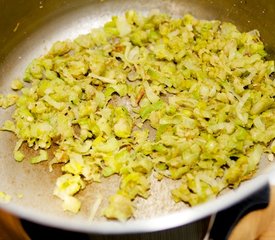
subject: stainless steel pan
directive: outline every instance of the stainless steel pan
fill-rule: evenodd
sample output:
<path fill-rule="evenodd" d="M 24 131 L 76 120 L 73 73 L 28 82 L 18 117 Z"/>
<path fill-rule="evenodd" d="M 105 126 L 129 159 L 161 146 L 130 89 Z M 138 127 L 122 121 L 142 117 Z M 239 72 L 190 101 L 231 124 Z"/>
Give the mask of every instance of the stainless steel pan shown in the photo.
<path fill-rule="evenodd" d="M 217 19 L 233 22 L 243 31 L 248 31 L 255 28 L 259 30 L 266 45 L 271 58 L 275 58 L 275 38 L 273 34 L 273 25 L 275 21 L 275 2 L 267 0 L 228 0 L 222 1 L 216 0 L 89 0 L 4 0 L 0 0 L 0 93 L 7 93 L 11 82 L 14 78 L 22 76 L 25 66 L 34 58 L 44 54 L 54 41 L 73 38 L 80 34 L 86 33 L 92 28 L 100 26 L 113 15 L 118 15 L 129 9 L 135 9 L 145 13 L 155 9 L 177 16 L 190 13 L 199 18 L 210 19 Z M 234 204 L 260 188 L 267 183 L 269 175 L 274 167 L 273 163 L 263 160 L 256 176 L 251 180 L 244 183 L 236 190 L 228 191 L 216 199 L 192 208 L 188 208 L 183 204 L 176 204 L 171 200 L 169 190 L 173 185 L 168 181 L 164 181 L 159 184 L 152 184 L 152 196 L 146 201 L 141 199 L 137 200 L 137 209 L 135 219 L 124 223 L 108 221 L 100 217 L 100 209 L 106 205 L 107 198 L 114 190 L 119 180 L 115 177 L 106 180 L 103 184 L 92 184 L 79 194 L 83 202 L 82 210 L 77 216 L 62 211 L 59 200 L 52 195 L 56 177 L 61 171 L 57 168 L 50 174 L 46 163 L 34 166 L 25 161 L 21 163 L 16 163 L 11 156 L 15 141 L 11 134 L 0 132 L 0 190 L 12 195 L 12 201 L 8 204 L 0 204 L 1 207 L 21 217 L 40 223 L 61 228 L 91 233 L 124 233 L 157 231 L 184 225 L 203 218 Z M 88 218 L 99 195 L 103 199 L 94 221 Z M 6 119 L 10 117 L 10 112 L 0 111 L 0 125 Z"/>

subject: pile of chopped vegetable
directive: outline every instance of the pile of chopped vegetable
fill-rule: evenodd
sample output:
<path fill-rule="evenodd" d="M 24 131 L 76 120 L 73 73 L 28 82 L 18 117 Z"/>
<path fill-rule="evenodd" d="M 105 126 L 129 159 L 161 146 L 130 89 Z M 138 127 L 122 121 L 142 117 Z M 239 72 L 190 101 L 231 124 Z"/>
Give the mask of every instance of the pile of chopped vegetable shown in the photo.
<path fill-rule="evenodd" d="M 120 185 L 117 191 L 109 200 L 109 205 L 103 212 L 104 216 L 111 219 L 126 220 L 133 216 L 135 206 L 133 200 L 139 197 L 148 198 L 150 194 L 150 175 L 158 179 L 168 178 L 182 181 L 181 186 L 172 191 L 172 197 L 177 202 L 182 201 L 192 206 L 214 198 L 226 187 L 236 187 L 244 180 L 251 178 L 257 169 L 262 153 L 275 154 L 275 148 L 275 83 L 272 78 L 274 71 L 274 61 L 267 61 L 265 51 L 258 30 L 242 33 L 232 24 L 218 21 L 199 20 L 190 15 L 175 19 L 166 14 L 156 13 L 144 16 L 134 11 L 128 11 L 122 16 L 115 16 L 101 28 L 92 30 L 89 34 L 81 35 L 75 39 L 56 42 L 47 54 L 34 60 L 26 69 L 23 80 L 17 79 L 12 84 L 12 90 L 20 90 L 22 94 L 0 95 L 0 106 L 5 108 L 15 104 L 12 120 L 6 121 L 2 129 L 13 132 L 18 138 L 14 153 L 15 161 L 21 161 L 28 157 L 21 149 L 22 143 L 38 151 L 36 156 L 30 159 L 33 164 L 48 160 L 51 168 L 55 164 L 61 164 L 63 175 L 57 179 L 54 194 L 63 200 L 63 209 L 77 213 L 81 207 L 81 203 L 76 194 L 91 182 L 100 182 L 105 178 L 115 174 L 120 175 Z M 49 159 L 48 150 L 55 145 L 54 158 Z"/>

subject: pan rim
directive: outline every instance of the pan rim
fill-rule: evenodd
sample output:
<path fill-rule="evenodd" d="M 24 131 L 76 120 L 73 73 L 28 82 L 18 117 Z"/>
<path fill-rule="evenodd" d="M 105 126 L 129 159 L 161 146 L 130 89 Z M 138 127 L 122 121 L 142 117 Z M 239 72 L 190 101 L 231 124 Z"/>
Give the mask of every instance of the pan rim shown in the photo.
<path fill-rule="evenodd" d="M 117 234 L 140 233 L 146 233 L 160 231 L 182 226 L 192 223 L 216 213 L 237 203 L 269 183 L 269 177 L 274 170 L 269 173 L 258 176 L 251 180 L 244 183 L 236 189 L 207 202 L 191 208 L 183 209 L 174 213 L 170 213 L 166 215 L 158 216 L 148 219 L 130 220 L 125 222 L 111 221 L 85 221 L 74 218 L 67 218 L 43 213 L 34 209 L 28 208 L 12 203 L 0 203 L 0 208 L 1 208 L 23 219 L 31 221 L 42 225 L 73 231 L 81 232 L 91 234 Z"/>

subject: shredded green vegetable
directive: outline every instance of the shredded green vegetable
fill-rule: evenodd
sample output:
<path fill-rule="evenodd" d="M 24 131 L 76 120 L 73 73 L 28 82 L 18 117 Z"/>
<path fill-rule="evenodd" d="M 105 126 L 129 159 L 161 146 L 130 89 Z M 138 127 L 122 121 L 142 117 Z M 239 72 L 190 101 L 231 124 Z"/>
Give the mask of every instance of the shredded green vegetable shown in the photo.
<path fill-rule="evenodd" d="M 12 197 L 8 194 L 4 192 L 1 191 L 0 194 L 0 202 L 3 203 L 9 203 L 11 201 Z"/>
<path fill-rule="evenodd" d="M 23 93 L 19 97 L 12 95 L 4 96 L 0 94 L 0 105 L 4 108 L 16 104 L 12 121 L 7 121 L 1 129 L 14 132 L 19 139 L 14 154 L 16 161 L 22 161 L 26 156 L 19 151 L 23 142 L 40 153 L 29 161 L 34 163 L 48 160 L 47 149 L 55 145 L 54 158 L 49 160 L 50 166 L 61 162 L 63 174 L 57 180 L 54 194 L 63 200 L 63 208 L 75 213 L 79 211 L 81 203 L 76 194 L 90 182 L 100 182 L 104 178 L 116 174 L 121 177 L 119 189 L 109 200 L 109 205 L 104 211 L 105 217 L 123 221 L 134 216 L 134 200 L 138 197 L 148 198 L 150 194 L 150 175 L 159 178 L 181 179 L 182 185 L 171 192 L 175 202 L 182 201 L 192 206 L 216 197 L 226 187 L 236 187 L 243 181 L 253 176 L 263 153 L 274 154 L 275 122 L 275 83 L 271 76 L 274 72 L 274 61 L 266 60 L 266 53 L 258 31 L 240 33 L 233 24 L 216 21 L 199 20 L 190 15 L 175 19 L 165 14 L 157 13 L 146 16 L 134 11 L 128 11 L 122 16 L 115 16 L 101 28 L 92 30 L 89 34 L 81 35 L 73 41 L 69 40 L 56 42 L 47 54 L 33 61 L 26 70 L 24 77 L 25 85 L 19 80 L 13 81 L 12 88 Z"/>

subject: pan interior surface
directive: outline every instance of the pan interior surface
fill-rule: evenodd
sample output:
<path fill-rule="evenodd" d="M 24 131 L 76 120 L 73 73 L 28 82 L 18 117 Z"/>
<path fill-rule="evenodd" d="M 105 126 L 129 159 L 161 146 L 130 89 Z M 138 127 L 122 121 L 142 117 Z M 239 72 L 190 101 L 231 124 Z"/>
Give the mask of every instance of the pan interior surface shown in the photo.
<path fill-rule="evenodd" d="M 81 34 L 87 33 L 93 28 L 100 27 L 114 15 L 120 15 L 127 10 L 133 9 L 146 14 L 155 8 L 176 17 L 189 13 L 201 19 L 217 19 L 234 23 L 243 31 L 258 29 L 262 35 L 263 40 L 267 45 L 267 50 L 270 54 L 270 58 L 274 57 L 273 52 L 275 43 L 270 30 L 275 19 L 275 5 L 267 1 L 216 1 L 212 0 L 180 1 L 173 0 L 151 1 L 116 0 L 94 1 L 83 0 L 78 1 L 50 1 L 28 1 L 11 1 L 10 5 L 3 0 L 0 4 L 0 8 L 6 10 L 1 16 L 0 30 L 2 34 L 0 41 L 2 47 L 0 51 L 0 93 L 10 93 L 10 81 L 22 76 L 27 65 L 33 59 L 45 54 L 53 43 L 59 40 L 72 39 Z M 103 184 L 92 183 L 83 191 L 79 195 L 83 205 L 79 214 L 73 215 L 62 210 L 60 200 L 52 195 L 57 176 L 61 173 L 59 167 L 54 167 L 54 171 L 49 174 L 48 163 L 44 163 L 33 166 L 27 160 L 20 163 L 14 161 L 12 152 L 15 144 L 15 138 L 12 134 L 5 132 L 0 132 L 0 173 L 1 177 L 0 190 L 12 196 L 11 204 L 1 204 L 2 207 L 22 217 L 48 225 L 86 232 L 111 233 L 153 231 L 170 228 L 189 223 L 211 214 L 233 204 L 262 187 L 268 180 L 268 174 L 274 167 L 272 163 L 263 160 L 255 178 L 242 184 L 237 190 L 228 192 L 214 200 L 193 208 L 187 208 L 183 203 L 175 204 L 170 195 L 170 190 L 179 183 L 167 180 L 152 184 L 151 196 L 148 200 L 138 199 L 136 203 L 137 208 L 134 220 L 123 223 L 108 221 L 101 217 L 100 209 L 106 207 L 108 196 L 113 194 L 119 183 L 119 179 L 115 176 L 104 180 Z M 6 111 L 0 110 L 1 117 L 0 124 L 11 117 L 11 110 Z M 94 211 L 93 207 L 100 197 L 102 201 L 94 219 L 90 219 L 90 214 Z M 12 16 L 11 12 L 16 3 L 20 11 L 16 10 Z"/>

